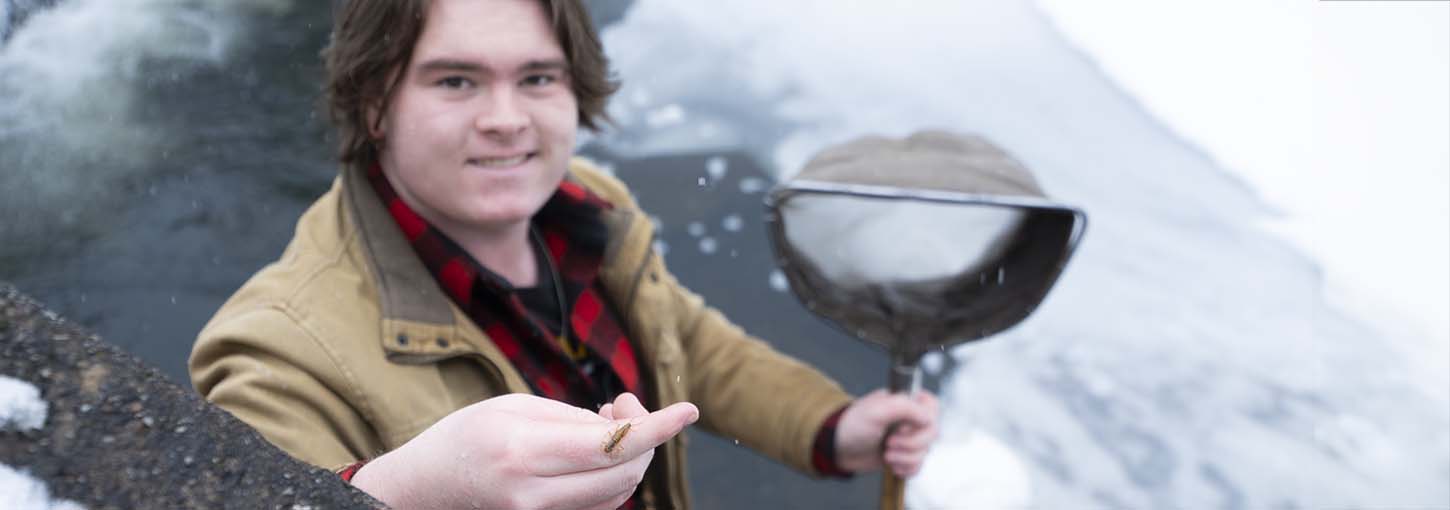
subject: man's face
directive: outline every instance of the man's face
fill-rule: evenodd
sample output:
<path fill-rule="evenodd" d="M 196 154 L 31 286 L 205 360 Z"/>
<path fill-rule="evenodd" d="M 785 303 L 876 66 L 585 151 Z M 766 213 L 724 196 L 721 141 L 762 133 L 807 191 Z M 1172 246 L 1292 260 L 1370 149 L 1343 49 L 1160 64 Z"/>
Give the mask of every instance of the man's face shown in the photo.
<path fill-rule="evenodd" d="M 525 224 L 552 194 L 564 174 L 573 149 L 577 123 L 576 101 L 569 83 L 567 62 L 539 0 L 434 0 L 409 64 L 375 135 L 383 141 L 380 162 L 388 179 L 406 203 L 443 230 L 500 231 Z"/>

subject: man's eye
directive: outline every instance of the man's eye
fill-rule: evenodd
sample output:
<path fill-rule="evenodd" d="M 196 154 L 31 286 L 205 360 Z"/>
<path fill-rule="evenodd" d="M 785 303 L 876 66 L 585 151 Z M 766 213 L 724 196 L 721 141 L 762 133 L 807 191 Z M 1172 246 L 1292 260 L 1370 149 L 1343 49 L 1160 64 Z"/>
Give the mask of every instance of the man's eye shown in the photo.
<path fill-rule="evenodd" d="M 544 74 L 532 75 L 527 77 L 523 80 L 523 84 L 527 86 L 545 86 L 556 82 L 558 80 L 555 76 Z"/>
<path fill-rule="evenodd" d="M 443 87 L 453 89 L 460 89 L 471 86 L 471 81 L 465 78 L 457 76 L 451 76 L 438 80 L 436 84 Z"/>

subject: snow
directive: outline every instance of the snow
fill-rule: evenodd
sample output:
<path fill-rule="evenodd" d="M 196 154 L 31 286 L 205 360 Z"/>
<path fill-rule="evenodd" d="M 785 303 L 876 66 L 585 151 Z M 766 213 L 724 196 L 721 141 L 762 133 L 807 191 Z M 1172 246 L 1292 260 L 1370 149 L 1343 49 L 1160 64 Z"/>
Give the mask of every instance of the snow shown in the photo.
<path fill-rule="evenodd" d="M 800 253 L 813 262 L 822 275 L 842 289 L 947 278 L 962 274 L 996 258 L 999 250 L 1014 230 L 1023 213 L 1014 209 L 985 206 L 861 198 L 848 196 L 799 195 L 781 204 L 778 211 L 783 221 L 787 240 Z"/>
<path fill-rule="evenodd" d="M 657 129 L 672 126 L 683 123 L 686 119 L 686 111 L 677 104 L 670 104 L 651 111 L 646 118 L 646 123 L 649 127 Z"/>
<path fill-rule="evenodd" d="M 80 504 L 66 500 L 52 499 L 45 483 L 0 462 L 0 506 L 9 510 L 85 510 Z"/>
<path fill-rule="evenodd" d="M 769 274 L 768 281 L 769 287 L 776 292 L 785 292 L 789 290 L 789 282 L 787 277 L 778 268 Z"/>
<path fill-rule="evenodd" d="M 740 192 L 746 194 L 752 194 L 761 192 L 769 188 L 770 184 L 764 180 L 754 176 L 741 179 L 739 186 Z"/>
<path fill-rule="evenodd" d="M 0 374 L 0 432 L 38 430 L 44 427 L 48 412 L 48 403 L 41 398 L 39 389 L 31 383 Z M 15 510 L 84 510 L 78 503 L 62 500 L 53 500 L 45 483 L 32 477 L 27 473 L 0 462 L 0 508 Z"/>
<path fill-rule="evenodd" d="M 39 389 L 30 383 L 0 374 L 0 432 L 13 430 L 26 431 L 38 430 L 44 427 L 48 411 L 48 403 L 41 398 Z"/>
<path fill-rule="evenodd" d="M 1296 243 L 1324 266 L 1330 300 L 1406 337 L 1429 340 L 1428 366 L 1415 367 L 1430 386 L 1450 389 L 1450 250 L 1450 98 L 1450 3 L 1410 2 L 1389 6 L 1368 2 L 1265 2 L 1254 0 L 1179 2 L 1037 0 L 1052 22 L 1169 127 L 1201 146 L 1283 212 L 1262 223 Z M 1423 350 L 1426 342 L 1416 342 L 1411 351 Z M 1233 37 L 1215 36 L 1231 29 Z"/>
<path fill-rule="evenodd" d="M 933 376 L 939 375 L 945 363 L 945 355 L 940 351 L 929 351 L 923 355 L 918 364 L 922 373 Z"/>
<path fill-rule="evenodd" d="M 1033 508 L 1027 468 L 1018 455 L 1006 444 L 980 429 L 957 429 L 943 433 L 952 434 L 929 452 L 919 475 L 911 480 L 912 484 L 942 487 L 948 490 L 929 491 L 908 491 L 907 508 L 933 509 L 961 508 L 966 509 L 1015 510 Z"/>
<path fill-rule="evenodd" d="M 697 222 L 692 222 L 687 225 L 687 232 L 694 237 L 700 237 L 706 234 L 706 226 L 701 222 L 695 221 Z"/>
<path fill-rule="evenodd" d="M 0 186 L 27 190 L 26 196 L 0 202 L 0 216 L 13 217 L 22 210 L 40 221 L 0 223 L 0 232 L 37 235 L 74 221 L 97 199 L 112 195 L 120 182 L 134 180 L 141 169 L 152 168 L 155 158 L 164 158 L 169 139 L 165 131 L 170 125 L 152 118 L 138 102 L 147 86 L 190 77 L 185 75 L 156 73 L 156 62 L 185 62 L 208 66 L 226 59 L 237 46 L 243 14 L 258 12 L 286 12 L 292 0 L 68 0 L 31 14 L 0 47 L 0 168 Z M 0 0 L 0 5 L 24 9 L 30 1 Z"/>
<path fill-rule="evenodd" d="M 728 171 L 728 163 L 723 157 L 715 156 L 708 159 L 706 163 L 706 169 L 711 181 L 718 181 L 724 178 Z"/>
<path fill-rule="evenodd" d="M 739 232 L 743 227 L 744 223 L 742 218 L 737 214 L 730 214 L 721 219 L 721 225 L 724 230 L 728 232 Z"/>
<path fill-rule="evenodd" d="M 1229 3 L 1215 15 L 1215 3 L 1076 2 L 1034 3 L 1027 0 L 937 0 L 898 4 L 759 0 L 699 5 L 663 0 L 638 0 L 622 21 L 601 34 L 626 90 L 648 90 L 647 104 L 615 103 L 623 130 L 603 143 L 629 156 L 743 148 L 779 177 L 789 177 L 819 149 L 868 133 L 898 136 L 927 127 L 982 133 L 1032 169 L 1050 196 L 1086 209 L 1092 221 L 1084 243 L 1047 301 L 1025 323 L 966 354 L 963 346 L 950 353 L 961 362 L 944 383 L 942 429 L 972 433 L 943 436 L 908 496 L 913 501 L 964 501 L 1006 486 L 1033 508 L 1203 508 L 1450 507 L 1450 350 L 1431 322 L 1445 320 L 1445 105 L 1445 5 L 1377 2 Z M 677 103 L 692 113 L 683 125 L 653 131 L 639 121 L 651 108 Z M 1112 57 L 1125 44 L 1166 54 L 1172 65 Z M 1002 446 L 989 454 L 969 453 L 974 440 Z M 716 138 L 688 137 L 706 122 L 714 123 Z M 779 292 L 789 288 L 778 271 L 766 283 Z M 1313 21 L 1292 19 L 1312 3 Z"/>

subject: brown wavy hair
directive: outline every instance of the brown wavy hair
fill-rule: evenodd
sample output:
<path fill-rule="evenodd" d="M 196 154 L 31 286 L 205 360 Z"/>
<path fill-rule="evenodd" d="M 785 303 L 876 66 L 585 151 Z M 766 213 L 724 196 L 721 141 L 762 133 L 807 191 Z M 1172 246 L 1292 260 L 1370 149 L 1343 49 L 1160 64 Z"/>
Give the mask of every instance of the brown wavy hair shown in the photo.
<path fill-rule="evenodd" d="M 387 111 L 393 91 L 402 80 L 416 44 L 425 26 L 431 0 L 344 0 L 337 2 L 330 43 L 322 52 L 327 75 L 323 95 L 330 118 L 339 131 L 339 162 L 368 168 L 377 162 L 378 151 L 370 135 L 368 111 L 371 106 L 382 112 Z M 613 77 L 591 18 L 580 0 L 539 0 L 550 17 L 556 37 L 568 60 L 571 88 L 577 102 L 579 125 L 597 132 L 603 122 L 610 122 L 605 109 L 609 97 L 619 89 L 619 83 Z"/>

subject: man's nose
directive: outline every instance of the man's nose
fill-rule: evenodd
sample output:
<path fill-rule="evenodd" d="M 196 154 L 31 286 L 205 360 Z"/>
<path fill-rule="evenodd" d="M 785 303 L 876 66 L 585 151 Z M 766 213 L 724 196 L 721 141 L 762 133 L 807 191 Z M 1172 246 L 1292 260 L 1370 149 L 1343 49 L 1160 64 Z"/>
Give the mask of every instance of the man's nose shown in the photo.
<path fill-rule="evenodd" d="M 485 99 L 486 103 L 475 119 L 475 127 L 486 136 L 505 137 L 512 137 L 523 133 L 529 127 L 529 118 L 520 97 L 513 91 L 506 87 L 492 89 Z"/>

